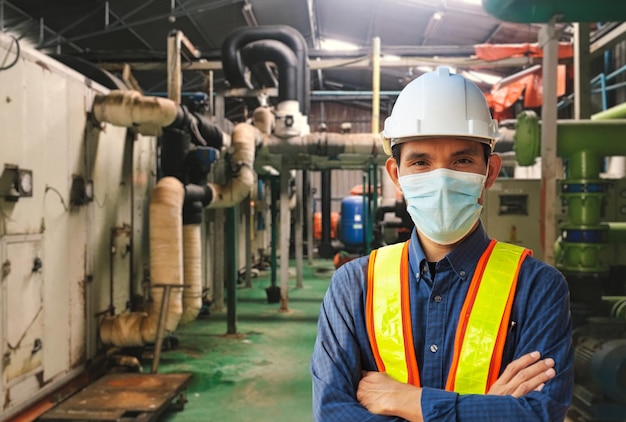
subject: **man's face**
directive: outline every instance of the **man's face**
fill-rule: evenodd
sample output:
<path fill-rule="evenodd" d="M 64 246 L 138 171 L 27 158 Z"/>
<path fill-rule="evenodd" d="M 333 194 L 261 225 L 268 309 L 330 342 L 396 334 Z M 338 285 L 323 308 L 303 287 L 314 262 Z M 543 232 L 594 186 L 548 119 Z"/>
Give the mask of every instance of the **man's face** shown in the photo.
<path fill-rule="evenodd" d="M 399 189 L 398 177 L 418 173 L 423 173 L 442 168 L 458 171 L 488 175 L 484 186 L 489 189 L 500 171 L 501 161 L 500 156 L 492 155 L 488 163 L 485 162 L 484 147 L 480 142 L 470 140 L 453 138 L 437 138 L 411 141 L 400 144 L 401 150 L 399 167 L 392 157 L 387 160 L 386 167 L 390 177 Z M 478 203 L 483 203 L 481 198 Z"/>

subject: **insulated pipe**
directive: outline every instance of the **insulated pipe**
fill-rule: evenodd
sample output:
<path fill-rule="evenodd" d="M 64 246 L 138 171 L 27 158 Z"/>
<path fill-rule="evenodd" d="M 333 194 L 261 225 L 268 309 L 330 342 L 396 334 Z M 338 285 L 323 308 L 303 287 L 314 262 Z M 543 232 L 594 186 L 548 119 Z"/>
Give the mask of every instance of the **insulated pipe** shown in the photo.
<path fill-rule="evenodd" d="M 135 91 L 111 91 L 108 95 L 95 95 L 92 111 L 94 119 L 99 122 L 107 122 L 117 126 L 126 127 L 136 127 L 141 134 L 148 136 L 160 136 L 163 128 L 167 128 L 186 131 L 193 135 L 197 143 L 219 148 L 228 143 L 228 137 L 217 127 L 199 113 L 190 113 L 184 106 L 180 106 L 170 99 L 150 96 L 143 96 Z"/>
<path fill-rule="evenodd" d="M 249 43 L 240 51 L 242 60 L 246 66 L 251 67 L 256 64 L 271 61 L 275 63 L 279 69 L 278 76 L 279 81 L 278 92 L 278 102 L 290 100 L 302 102 L 298 90 L 298 64 L 297 59 L 293 51 L 282 42 L 273 40 L 263 40 Z"/>
<path fill-rule="evenodd" d="M 183 295 L 182 299 L 183 303 L 183 311 L 180 322 L 182 324 L 190 323 L 196 319 L 202 307 L 202 285 L 201 262 L 201 224 L 185 224 L 183 227 L 183 241 L 184 285 Z"/>
<path fill-rule="evenodd" d="M 269 152 L 273 154 L 306 154 L 320 156 L 333 157 L 340 154 L 377 155 L 382 149 L 382 143 L 379 134 L 362 133 L 348 134 L 343 134 L 324 132 L 317 132 L 301 136 L 284 139 L 273 137 L 266 137 L 264 141 L 264 147 L 267 147 Z"/>
<path fill-rule="evenodd" d="M 150 218 L 150 269 L 152 282 L 151 293 L 152 300 L 147 313 L 134 312 L 105 317 L 100 324 L 100 336 L 103 343 L 107 345 L 111 344 L 120 347 L 142 346 L 156 341 L 159 316 L 159 310 L 163 296 L 163 286 L 183 287 L 182 236 L 182 209 L 184 198 L 184 187 L 176 178 L 166 177 L 159 180 L 152 193 L 149 210 Z M 166 305 L 167 313 L 165 323 L 166 332 L 173 332 L 178 325 L 182 314 L 182 293 L 180 288 L 174 288 L 171 292 L 169 301 Z"/>
<path fill-rule="evenodd" d="M 253 113 L 253 125 L 258 129 L 264 134 L 271 134 L 275 124 L 275 116 L 268 107 L 257 107 Z"/>
<path fill-rule="evenodd" d="M 287 26 L 263 26 L 254 28 L 244 27 L 237 29 L 229 34 L 222 44 L 222 62 L 224 74 L 232 87 L 254 88 L 245 80 L 245 69 L 238 51 L 250 42 L 261 40 L 275 40 L 283 42 L 294 52 L 301 71 L 297 86 L 298 97 L 300 105 L 300 110 L 303 115 L 308 115 L 310 103 L 310 78 L 308 62 L 308 48 L 304 37 L 294 28 Z"/>
<path fill-rule="evenodd" d="M 256 145 L 262 141 L 263 137 L 260 131 L 250 124 L 243 123 L 236 125 L 233 131 L 232 142 L 234 149 L 231 159 L 231 164 L 233 167 L 233 176 L 226 185 L 219 185 L 212 183 L 207 184 L 211 190 L 212 201 L 208 207 L 211 208 L 228 208 L 236 205 L 244 199 L 249 193 L 255 181 L 254 173 L 253 169 Z"/>
<path fill-rule="evenodd" d="M 161 132 L 161 128 L 169 126 L 177 120 L 181 113 L 181 108 L 174 101 L 164 98 L 143 96 L 135 91 L 112 91 L 106 95 L 96 95 L 92 109 L 94 118 L 99 122 L 108 122 L 117 126 L 128 127 L 137 126 L 140 133 L 149 136 L 158 136 Z"/>

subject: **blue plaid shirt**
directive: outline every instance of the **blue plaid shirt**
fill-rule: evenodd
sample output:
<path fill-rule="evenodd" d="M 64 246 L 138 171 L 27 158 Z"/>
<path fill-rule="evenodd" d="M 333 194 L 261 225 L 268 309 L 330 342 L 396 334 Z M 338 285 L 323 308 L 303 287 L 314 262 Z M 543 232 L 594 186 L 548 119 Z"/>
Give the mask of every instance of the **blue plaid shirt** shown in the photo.
<path fill-rule="evenodd" d="M 478 261 L 490 240 L 481 224 L 465 241 L 436 264 L 434 280 L 430 275 L 428 264 L 414 229 L 410 245 L 410 295 L 414 340 L 422 388 L 421 406 L 425 421 L 524 421 L 563 421 L 573 395 L 573 355 L 568 285 L 562 274 L 552 267 L 532 257 L 526 257 L 520 270 L 515 299 L 511 313 L 511 329 L 506 340 L 501 371 L 513 360 L 536 350 L 545 358 L 554 358 L 556 375 L 540 392 L 532 392 L 518 399 L 511 396 L 477 395 L 462 395 L 444 390 L 453 354 L 454 341 L 460 312 Z M 314 420 L 322 422 L 349 421 L 397 421 L 402 419 L 371 414 L 355 398 L 362 370 L 377 370 L 366 331 L 365 312 L 368 256 L 346 263 L 335 272 L 322 304 L 318 324 L 318 333 L 311 363 Z"/>

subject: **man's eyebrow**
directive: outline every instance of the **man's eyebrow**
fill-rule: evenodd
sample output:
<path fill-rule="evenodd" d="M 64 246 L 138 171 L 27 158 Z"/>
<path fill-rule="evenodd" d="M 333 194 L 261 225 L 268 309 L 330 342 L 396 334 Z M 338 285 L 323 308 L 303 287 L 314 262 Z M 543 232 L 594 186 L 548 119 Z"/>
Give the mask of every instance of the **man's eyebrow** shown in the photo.
<path fill-rule="evenodd" d="M 452 153 L 451 155 L 454 157 L 466 155 L 475 156 L 480 156 L 482 155 L 482 151 L 475 148 L 465 148 L 460 150 L 459 150 Z"/>
<path fill-rule="evenodd" d="M 411 151 L 406 156 L 406 160 L 414 160 L 427 159 L 431 157 L 431 155 L 427 153 Z"/>

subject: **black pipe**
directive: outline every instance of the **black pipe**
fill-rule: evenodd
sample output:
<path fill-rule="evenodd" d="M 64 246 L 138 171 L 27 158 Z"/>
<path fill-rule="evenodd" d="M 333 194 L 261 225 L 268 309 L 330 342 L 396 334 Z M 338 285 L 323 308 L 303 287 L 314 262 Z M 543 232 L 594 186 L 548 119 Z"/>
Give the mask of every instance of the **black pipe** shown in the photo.
<path fill-rule="evenodd" d="M 191 137 L 189 133 L 179 129 L 165 128 L 160 139 L 161 143 L 160 160 L 161 173 L 163 177 L 170 176 L 176 177 L 181 183 L 186 183 L 186 160 L 190 149 Z"/>
<path fill-rule="evenodd" d="M 202 218 L 203 206 L 202 202 L 198 201 L 187 201 L 187 198 L 185 198 L 185 202 L 183 208 L 182 214 L 183 220 L 183 225 L 198 224 L 202 224 Z"/>
<path fill-rule="evenodd" d="M 330 258 L 335 254 L 331 242 L 331 170 L 327 169 L 321 170 L 321 218 L 322 226 L 321 241 L 318 247 L 318 251 L 321 258 Z"/>
<path fill-rule="evenodd" d="M 275 76 L 275 72 L 267 62 L 262 63 L 258 63 L 252 66 L 251 69 L 252 82 L 254 86 L 258 89 L 271 88 L 278 86 L 278 81 Z"/>
<path fill-rule="evenodd" d="M 190 112 L 186 106 L 179 106 L 176 118 L 171 124 L 163 129 L 179 129 L 190 133 L 192 137 L 191 141 L 197 145 L 205 145 L 220 149 L 223 145 L 223 131 L 211 122 L 202 114 L 198 112 Z"/>
<path fill-rule="evenodd" d="M 278 96 L 279 102 L 289 100 L 300 101 L 297 90 L 297 81 L 298 65 L 295 54 L 284 43 L 273 40 L 265 40 L 248 43 L 240 52 L 243 62 L 249 67 L 255 64 L 272 61 L 278 66 L 279 90 Z"/>
<path fill-rule="evenodd" d="M 227 36 L 222 45 L 222 63 L 224 74 L 232 87 L 253 88 L 245 78 L 245 70 L 239 52 L 242 47 L 251 42 L 261 40 L 275 40 L 280 41 L 287 45 L 295 54 L 301 71 L 298 80 L 297 90 L 300 101 L 300 110 L 303 115 L 309 115 L 310 99 L 310 76 L 308 62 L 308 47 L 302 34 L 290 26 L 279 25 L 275 26 L 246 27 L 238 28 Z"/>
<path fill-rule="evenodd" d="M 225 272 L 225 276 L 227 300 L 227 334 L 232 335 L 237 334 L 237 286 L 238 276 L 237 259 L 238 255 L 237 242 L 238 207 L 236 205 L 225 210 L 226 221 L 225 222 L 225 249 L 226 253 Z"/>
<path fill-rule="evenodd" d="M 393 212 L 395 215 L 396 209 L 395 203 L 393 206 L 382 206 L 377 208 L 375 215 L 375 220 L 376 222 L 381 221 L 384 219 L 384 214 Z"/>
<path fill-rule="evenodd" d="M 212 123 L 204 116 L 200 113 L 192 113 L 195 118 L 197 122 L 197 127 L 199 132 L 202 137 L 206 142 L 206 146 L 208 146 L 219 149 L 223 146 L 224 142 L 224 133 L 219 127 Z M 194 136 L 193 127 L 192 129 L 192 136 Z M 196 145 L 201 145 L 201 143 L 197 142 Z"/>
<path fill-rule="evenodd" d="M 200 202 L 204 206 L 209 205 L 212 201 L 212 190 L 206 185 L 186 184 L 184 188 L 185 188 L 185 203 Z"/>

